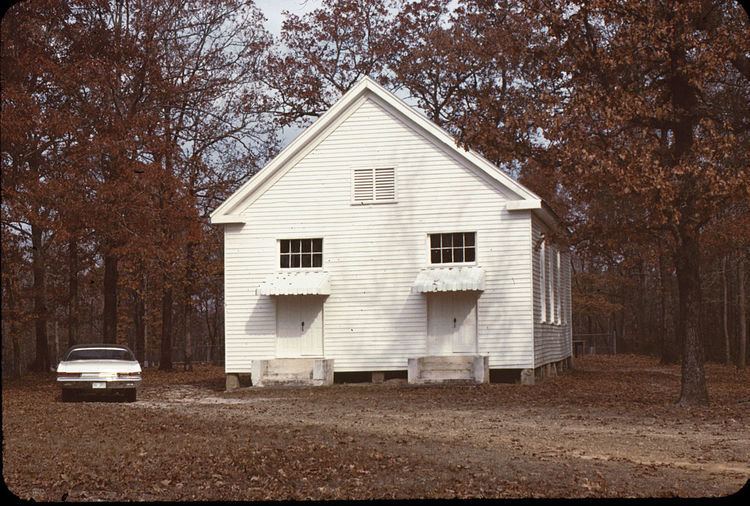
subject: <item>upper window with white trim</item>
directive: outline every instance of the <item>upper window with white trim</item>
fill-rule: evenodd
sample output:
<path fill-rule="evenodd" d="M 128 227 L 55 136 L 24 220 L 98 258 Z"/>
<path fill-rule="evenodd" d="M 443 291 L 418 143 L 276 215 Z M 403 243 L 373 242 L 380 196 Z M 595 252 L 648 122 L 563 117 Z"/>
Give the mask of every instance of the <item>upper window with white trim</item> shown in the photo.
<path fill-rule="evenodd" d="M 310 239 L 283 239 L 279 241 L 280 251 L 280 266 L 282 269 L 291 268 L 317 268 L 322 267 L 322 261 L 323 241 L 320 237 Z"/>
<path fill-rule="evenodd" d="M 352 203 L 361 204 L 369 204 L 391 202 L 396 202 L 396 196 L 395 167 L 385 167 L 383 168 L 361 168 L 353 169 L 352 174 Z"/>
<path fill-rule="evenodd" d="M 446 233 L 430 234 L 430 261 L 433 264 L 450 263 L 470 263 L 474 262 L 476 257 L 475 232 L 458 232 L 456 233 Z"/>

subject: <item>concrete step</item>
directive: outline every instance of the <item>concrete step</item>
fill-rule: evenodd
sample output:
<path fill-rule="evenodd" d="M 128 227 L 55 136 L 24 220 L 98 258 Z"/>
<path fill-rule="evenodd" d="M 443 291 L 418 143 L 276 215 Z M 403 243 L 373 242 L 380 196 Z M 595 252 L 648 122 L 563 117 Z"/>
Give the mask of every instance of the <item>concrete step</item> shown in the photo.
<path fill-rule="evenodd" d="M 489 381 L 488 357 L 476 355 L 456 355 L 440 356 L 433 355 L 429 356 L 408 358 L 408 382 L 413 383 L 440 382 L 467 382 L 484 383 Z"/>
<path fill-rule="evenodd" d="M 464 374 L 471 375 L 473 370 L 471 367 L 424 367 L 421 372 L 433 372 L 449 374 L 463 375 Z"/>
<path fill-rule="evenodd" d="M 293 359 L 276 359 L 267 361 L 267 369 L 266 373 L 269 375 L 278 374 L 305 374 L 312 370 L 314 361 L 314 359 L 295 358 Z"/>
<path fill-rule="evenodd" d="M 333 359 L 301 358 L 289 358 L 285 359 L 253 360 L 252 366 L 253 384 L 257 386 L 270 385 L 327 385 L 333 383 Z"/>
<path fill-rule="evenodd" d="M 473 381 L 473 377 L 471 371 L 462 372 L 442 370 L 421 370 L 420 379 L 426 381 L 437 381 L 456 380 Z"/>
<path fill-rule="evenodd" d="M 426 357 L 421 357 L 420 360 L 423 368 L 436 366 L 451 367 L 471 367 L 473 362 L 473 356 L 428 356 Z"/>
<path fill-rule="evenodd" d="M 268 374 L 263 377 L 262 380 L 265 383 L 282 383 L 309 382 L 312 378 L 312 372 L 308 371 L 307 373 L 291 373 L 287 374 L 281 373 Z"/>

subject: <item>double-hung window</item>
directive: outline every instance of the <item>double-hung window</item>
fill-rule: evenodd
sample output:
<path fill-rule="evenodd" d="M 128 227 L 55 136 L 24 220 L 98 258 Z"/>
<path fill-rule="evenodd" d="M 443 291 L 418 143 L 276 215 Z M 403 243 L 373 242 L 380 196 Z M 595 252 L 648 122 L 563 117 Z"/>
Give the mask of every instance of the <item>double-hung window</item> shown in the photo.
<path fill-rule="evenodd" d="M 455 233 L 446 233 L 430 234 L 430 262 L 433 264 L 458 263 L 471 263 L 475 262 L 476 256 L 475 232 L 457 232 Z"/>
<path fill-rule="evenodd" d="M 539 265 L 540 295 L 541 309 L 540 322 L 545 323 L 547 319 L 548 286 L 546 282 L 547 261 L 546 260 L 546 244 L 543 240 L 540 245 L 539 254 Z"/>
<path fill-rule="evenodd" d="M 541 307 L 540 322 L 552 324 L 566 324 L 565 310 L 567 311 L 566 302 L 563 298 L 564 274 L 562 268 L 562 254 L 559 248 L 542 241 L 539 248 L 539 286 Z"/>
<path fill-rule="evenodd" d="M 549 302 L 548 323 L 554 323 L 555 321 L 556 296 L 555 283 L 555 271 L 554 266 L 555 252 L 555 248 L 550 248 L 550 253 L 548 256 L 548 261 L 546 266 L 548 270 L 548 274 L 547 278 L 549 287 Z"/>
<path fill-rule="evenodd" d="M 557 294 L 556 299 L 557 303 L 555 323 L 561 324 L 563 320 L 562 313 L 563 305 L 562 307 L 561 287 L 562 289 L 561 270 L 561 255 L 559 249 L 554 253 L 556 253 L 555 260 L 555 287 Z"/>
<path fill-rule="evenodd" d="M 322 267 L 322 260 L 323 242 L 322 238 L 312 238 L 308 239 L 283 239 L 279 241 L 280 251 L 280 267 L 283 269 L 292 268 L 317 268 Z"/>

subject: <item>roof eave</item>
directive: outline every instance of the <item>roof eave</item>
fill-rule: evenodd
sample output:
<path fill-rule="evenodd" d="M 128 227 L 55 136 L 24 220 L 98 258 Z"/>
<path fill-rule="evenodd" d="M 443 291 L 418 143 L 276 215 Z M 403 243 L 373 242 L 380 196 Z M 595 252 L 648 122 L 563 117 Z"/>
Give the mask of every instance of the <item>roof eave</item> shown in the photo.
<path fill-rule="evenodd" d="M 236 215 L 220 214 L 214 215 L 212 214 L 210 218 L 211 224 L 243 224 L 247 222 L 245 218 L 240 215 Z"/>
<path fill-rule="evenodd" d="M 291 142 L 266 165 L 231 195 L 210 214 L 212 223 L 231 223 L 219 220 L 230 212 L 239 204 L 252 194 L 252 191 L 260 186 L 267 180 L 271 178 L 278 168 L 292 158 L 332 122 L 342 112 L 355 102 L 359 95 L 368 89 L 368 83 L 364 79 L 342 96 L 334 105 L 318 118 Z M 235 224 L 238 221 L 230 221 Z"/>

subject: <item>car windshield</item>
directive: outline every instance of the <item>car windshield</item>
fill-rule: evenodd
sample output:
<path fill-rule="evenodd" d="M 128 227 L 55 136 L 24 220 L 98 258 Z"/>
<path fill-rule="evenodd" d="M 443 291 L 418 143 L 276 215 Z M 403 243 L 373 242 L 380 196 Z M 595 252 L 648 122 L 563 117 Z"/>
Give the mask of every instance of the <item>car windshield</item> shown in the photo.
<path fill-rule="evenodd" d="M 123 360 L 132 361 L 135 359 L 129 350 L 121 348 L 83 348 L 81 349 L 76 349 L 69 352 L 66 360 L 70 361 L 79 360 Z"/>

